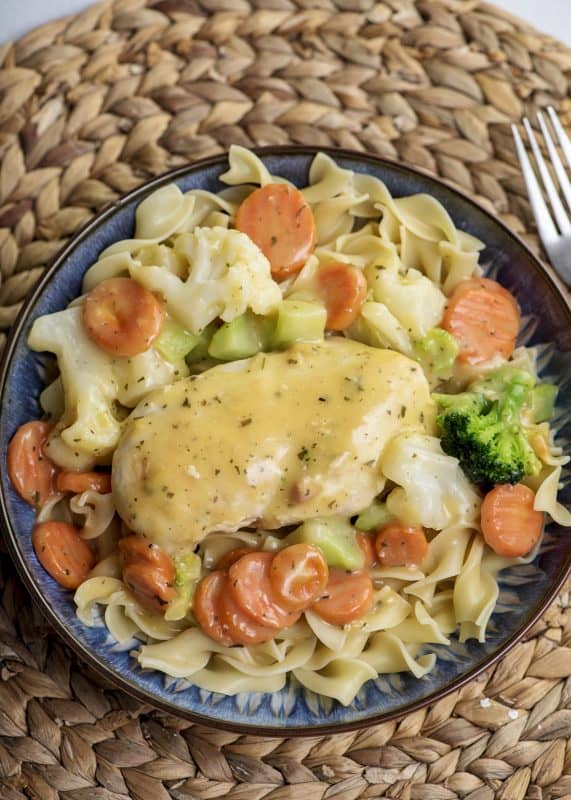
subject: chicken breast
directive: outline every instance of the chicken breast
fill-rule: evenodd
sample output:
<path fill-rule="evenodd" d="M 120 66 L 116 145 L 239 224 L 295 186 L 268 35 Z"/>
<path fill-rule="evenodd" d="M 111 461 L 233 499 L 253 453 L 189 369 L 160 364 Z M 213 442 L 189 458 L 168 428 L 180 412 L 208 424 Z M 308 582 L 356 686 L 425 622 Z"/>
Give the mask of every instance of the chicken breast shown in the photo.
<path fill-rule="evenodd" d="M 400 354 L 337 337 L 318 343 L 302 343 L 284 352 L 259 354 L 250 359 L 219 366 L 156 391 L 136 408 L 127 424 L 113 458 L 113 489 L 118 511 L 129 527 L 172 554 L 187 550 L 212 531 L 233 531 L 253 523 L 269 529 L 299 523 L 310 517 L 359 513 L 382 489 L 385 481 L 379 469 L 379 460 L 387 441 L 404 427 L 423 430 L 433 408 L 426 379 L 419 365 Z"/>

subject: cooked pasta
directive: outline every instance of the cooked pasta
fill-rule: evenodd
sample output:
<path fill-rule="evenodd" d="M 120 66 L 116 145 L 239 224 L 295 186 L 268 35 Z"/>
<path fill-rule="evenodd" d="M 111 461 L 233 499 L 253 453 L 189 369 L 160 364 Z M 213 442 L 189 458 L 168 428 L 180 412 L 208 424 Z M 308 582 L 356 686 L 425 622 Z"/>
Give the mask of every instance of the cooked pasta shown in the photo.
<path fill-rule="evenodd" d="M 555 443 L 549 422 L 555 391 L 539 382 L 535 348 L 514 346 L 520 312 L 508 291 L 482 276 L 478 261 L 483 243 L 457 228 L 444 207 L 430 195 L 395 198 L 378 178 L 344 169 L 323 153 L 314 157 L 307 186 L 298 190 L 243 147 L 232 147 L 220 194 L 166 185 L 150 194 L 137 208 L 133 238 L 110 245 L 84 275 L 83 292 L 68 308 L 35 320 L 28 346 L 56 355 L 60 375 L 41 393 L 40 404 L 49 421 L 18 432 L 11 446 L 10 471 L 16 490 L 39 510 L 32 539 L 41 563 L 63 586 L 75 588 L 77 615 L 85 625 L 104 624 L 118 645 L 128 647 L 140 666 L 212 692 L 279 691 L 291 675 L 306 689 L 350 705 L 364 684 L 381 674 L 407 671 L 419 679 L 435 666 L 434 646 L 448 647 L 452 636 L 483 641 L 498 597 L 498 571 L 535 556 L 545 516 L 571 526 L 571 514 L 557 500 L 562 469 L 569 459 Z M 63 577 L 50 529 L 61 524 L 75 560 Z M 497 340 L 474 322 L 479 302 L 497 312 Z M 20 467 L 31 441 L 40 457 L 32 474 Z M 518 436 L 508 443 L 500 429 L 507 413 Z M 514 532 L 514 520 L 530 534 L 523 545 Z"/>

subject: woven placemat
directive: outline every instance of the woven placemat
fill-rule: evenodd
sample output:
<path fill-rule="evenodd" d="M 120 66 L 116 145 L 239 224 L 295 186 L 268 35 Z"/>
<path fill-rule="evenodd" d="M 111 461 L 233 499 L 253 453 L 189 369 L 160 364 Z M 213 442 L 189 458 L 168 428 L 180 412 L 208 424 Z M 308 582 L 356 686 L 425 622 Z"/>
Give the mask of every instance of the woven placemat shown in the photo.
<path fill-rule="evenodd" d="M 552 102 L 568 125 L 571 121 L 570 81 L 571 51 L 509 15 L 479 0 L 158 0 L 121 0 L 92 6 L 82 14 L 41 27 L 14 44 L 0 45 L 0 330 L 7 331 L 26 293 L 70 235 L 104 206 L 153 175 L 239 143 L 247 146 L 289 143 L 341 146 L 378 153 L 431 170 L 469 192 L 537 247 L 529 208 L 513 150 L 509 123 Z M 233 800 L 353 800 L 362 796 L 411 800 L 548 800 L 571 797 L 571 618 L 569 590 L 564 591 L 526 638 L 493 670 L 424 711 L 359 732 L 321 738 L 256 738 L 209 730 L 151 710 L 92 676 L 39 618 L 5 556 L 0 555 L 0 797 L 4 800 L 150 800 L 227 798 Z"/>

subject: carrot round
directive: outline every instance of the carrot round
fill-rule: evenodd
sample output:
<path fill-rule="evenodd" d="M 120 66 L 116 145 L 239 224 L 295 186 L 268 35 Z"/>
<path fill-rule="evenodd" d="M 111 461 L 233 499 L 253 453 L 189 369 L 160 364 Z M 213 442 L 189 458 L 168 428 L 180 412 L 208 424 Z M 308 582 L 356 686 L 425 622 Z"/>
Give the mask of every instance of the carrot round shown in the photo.
<path fill-rule="evenodd" d="M 321 599 L 313 604 L 312 609 L 325 621 L 335 625 L 346 625 L 361 618 L 371 609 L 373 602 L 373 584 L 369 575 L 365 572 L 348 573 L 338 569 L 331 569 L 329 575 L 329 581 Z"/>
<path fill-rule="evenodd" d="M 470 364 L 476 364 L 489 361 L 498 356 L 506 359 L 510 357 L 514 349 L 520 326 L 520 316 L 516 301 L 511 293 L 495 281 L 485 278 L 473 278 L 459 283 L 449 300 L 440 326 L 453 335 L 459 346 L 459 361 Z"/>
<path fill-rule="evenodd" d="M 59 585 L 67 589 L 76 589 L 87 577 L 94 564 L 94 556 L 87 542 L 80 537 L 78 529 L 69 523 L 58 521 L 47 521 L 36 524 L 32 532 L 32 544 L 37 557 L 43 567 Z"/>
<path fill-rule="evenodd" d="M 109 473 L 89 472 L 61 472 L 57 475 L 56 482 L 56 487 L 59 492 L 70 492 L 74 494 L 80 494 L 89 490 L 95 491 L 102 494 L 106 494 L 111 492 L 111 476 Z"/>
<path fill-rule="evenodd" d="M 500 484 L 486 494 L 481 507 L 481 526 L 484 539 L 491 549 L 499 555 L 515 558 L 526 555 L 531 551 L 540 539 L 543 528 L 543 513 L 534 509 L 535 494 L 531 489 L 523 484 Z"/>
<path fill-rule="evenodd" d="M 9 443 L 7 455 L 7 462 L 9 477 L 14 487 L 23 500 L 33 506 L 41 507 L 54 492 L 54 480 L 58 469 L 49 458 L 43 453 L 43 448 L 52 427 L 49 423 L 40 421 L 31 421 L 21 426 Z"/>
<path fill-rule="evenodd" d="M 378 562 L 382 566 L 399 566 L 420 565 L 428 553 L 428 545 L 424 530 L 420 527 L 408 526 L 395 522 L 382 527 L 376 535 L 375 546 Z"/>
<path fill-rule="evenodd" d="M 269 627 L 259 623 L 241 608 L 235 600 L 232 592 L 228 590 L 231 585 L 231 578 L 227 577 L 226 585 L 222 590 L 218 608 L 222 628 L 227 634 L 233 644 L 249 645 L 267 642 L 274 638 L 276 632 L 275 628 Z"/>
<path fill-rule="evenodd" d="M 221 600 L 224 592 L 227 592 L 227 573 L 217 570 L 202 578 L 197 585 L 193 599 L 193 613 L 202 631 L 216 641 L 225 646 L 231 646 L 234 642 L 227 629 L 222 625 L 221 614 Z"/>
<path fill-rule="evenodd" d="M 147 350 L 160 332 L 164 319 L 164 309 L 158 299 L 147 289 L 130 278 L 118 277 L 102 281 L 86 297 L 83 312 L 83 318 L 86 329 L 91 339 L 102 349 L 115 356 L 134 356 Z"/>
<path fill-rule="evenodd" d="M 229 581 L 229 592 L 235 604 L 254 621 L 260 625 L 277 629 L 291 626 L 299 617 L 299 613 L 291 611 L 284 607 L 274 589 L 270 576 L 271 566 L 274 556 L 271 552 L 253 552 L 242 557 L 231 566 L 228 573 Z"/>
<path fill-rule="evenodd" d="M 286 547 L 274 556 L 270 566 L 270 581 L 280 604 L 286 609 L 294 612 L 303 610 L 322 593 L 327 584 L 329 571 L 327 563 L 321 551 L 316 547 L 301 543 Z"/>
<path fill-rule="evenodd" d="M 174 584 L 175 572 L 173 563 L 168 555 L 158 546 L 137 535 L 132 535 L 120 540 L 118 545 L 122 566 L 123 580 L 141 605 L 148 610 L 155 613 L 163 613 L 166 605 L 175 598 Z"/>
<path fill-rule="evenodd" d="M 362 271 L 352 266 L 336 262 L 331 262 L 321 267 L 317 274 L 317 281 L 319 292 L 325 303 L 327 311 L 326 329 L 340 331 L 350 326 L 358 316 L 366 299 L 367 291 L 367 283 Z"/>
<path fill-rule="evenodd" d="M 365 560 L 364 565 L 364 569 L 369 569 L 377 562 L 377 554 L 375 550 L 374 537 L 361 531 L 356 534 L 357 543 L 363 554 Z"/>
<path fill-rule="evenodd" d="M 124 566 L 122 575 L 124 583 L 135 596 L 140 605 L 153 613 L 160 614 L 164 613 L 166 606 L 175 598 L 175 590 L 166 573 L 160 570 L 154 569 L 150 563 L 135 563 Z"/>
<path fill-rule="evenodd" d="M 272 275 L 277 279 L 281 279 L 300 270 L 315 248 L 316 230 L 313 214 L 303 195 L 297 188 L 284 184 L 268 184 L 251 193 L 241 204 L 236 215 L 236 228 L 249 236 L 252 241 L 259 247 L 270 262 Z"/>
<path fill-rule="evenodd" d="M 216 570 L 226 571 L 237 561 L 244 556 L 254 551 L 250 548 L 242 547 L 244 548 L 235 548 L 223 554 L 216 563 Z"/>
<path fill-rule="evenodd" d="M 132 534 L 119 540 L 118 547 L 122 563 L 125 565 L 136 563 L 148 563 L 161 570 L 174 575 L 174 567 L 172 561 L 166 552 L 159 546 L 136 534 Z"/>

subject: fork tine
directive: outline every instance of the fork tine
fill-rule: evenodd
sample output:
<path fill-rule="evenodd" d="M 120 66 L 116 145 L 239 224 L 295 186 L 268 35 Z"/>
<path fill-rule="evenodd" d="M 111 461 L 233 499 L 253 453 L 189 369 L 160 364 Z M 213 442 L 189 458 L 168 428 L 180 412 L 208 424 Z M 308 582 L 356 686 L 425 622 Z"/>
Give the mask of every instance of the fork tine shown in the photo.
<path fill-rule="evenodd" d="M 568 218 L 546 165 L 535 136 L 528 119 L 524 117 L 523 122 L 539 172 L 561 233 L 565 234 L 571 231 L 571 226 Z"/>
<path fill-rule="evenodd" d="M 569 169 L 571 169 L 571 143 L 565 131 L 553 106 L 549 106 L 547 110 L 554 129 L 556 133 L 564 155 L 568 165 Z"/>
<path fill-rule="evenodd" d="M 537 117 L 549 154 L 550 159 L 555 171 L 563 194 L 564 194 L 568 207 L 571 211 L 571 183 L 566 173 L 542 113 L 538 112 Z"/>
<path fill-rule="evenodd" d="M 544 199 L 538 182 L 528 157 L 518 130 L 514 123 L 511 127 L 514 138 L 517 152 L 525 182 L 532 210 L 535 218 L 538 231 L 543 242 L 546 247 L 557 241 L 558 234 Z"/>

